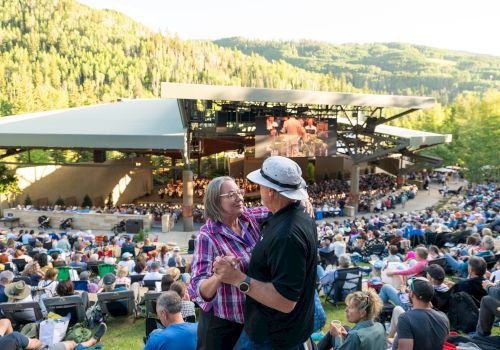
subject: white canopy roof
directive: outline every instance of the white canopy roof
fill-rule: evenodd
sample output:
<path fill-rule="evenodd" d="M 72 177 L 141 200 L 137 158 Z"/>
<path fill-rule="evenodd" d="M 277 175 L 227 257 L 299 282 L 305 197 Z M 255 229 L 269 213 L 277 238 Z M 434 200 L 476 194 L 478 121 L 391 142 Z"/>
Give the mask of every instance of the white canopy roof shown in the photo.
<path fill-rule="evenodd" d="M 163 82 L 161 86 L 162 98 L 168 98 L 210 100 L 235 101 L 262 102 L 288 103 L 305 104 L 336 105 L 364 106 L 373 107 L 389 107 L 413 109 L 422 109 L 429 108 L 435 103 L 435 99 L 431 97 L 425 97 L 348 93 L 318 91 L 298 90 L 285 90 L 265 88 L 257 88 L 195 84 L 171 83 Z"/>
<path fill-rule="evenodd" d="M 384 134 L 394 136 L 408 140 L 408 147 L 415 149 L 423 146 L 427 146 L 439 144 L 444 143 L 448 143 L 452 141 L 452 134 L 438 134 L 416 130 L 402 128 L 383 124 L 379 125 L 375 128 L 375 132 Z"/>
<path fill-rule="evenodd" d="M 27 148 L 53 148 L 76 149 L 80 148 L 117 150 L 121 149 L 136 150 L 176 150 L 183 149 L 185 132 L 176 99 L 144 99 L 140 100 L 130 100 L 114 103 L 36 113 L 18 115 L 0 118 L 0 148 L 16 147 Z"/>

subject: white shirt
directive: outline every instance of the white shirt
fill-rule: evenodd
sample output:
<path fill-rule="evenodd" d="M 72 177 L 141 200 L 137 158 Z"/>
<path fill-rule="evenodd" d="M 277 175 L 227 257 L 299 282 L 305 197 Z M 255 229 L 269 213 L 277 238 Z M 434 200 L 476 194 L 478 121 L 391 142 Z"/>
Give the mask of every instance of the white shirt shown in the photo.
<path fill-rule="evenodd" d="M 135 261 L 131 260 L 128 260 L 124 261 L 120 261 L 118 264 L 118 266 L 124 266 L 128 268 L 129 272 L 129 273 L 133 272 L 135 265 Z"/>
<path fill-rule="evenodd" d="M 162 280 L 162 279 L 164 275 L 159 272 L 149 272 L 147 273 L 146 273 L 143 280 Z"/>

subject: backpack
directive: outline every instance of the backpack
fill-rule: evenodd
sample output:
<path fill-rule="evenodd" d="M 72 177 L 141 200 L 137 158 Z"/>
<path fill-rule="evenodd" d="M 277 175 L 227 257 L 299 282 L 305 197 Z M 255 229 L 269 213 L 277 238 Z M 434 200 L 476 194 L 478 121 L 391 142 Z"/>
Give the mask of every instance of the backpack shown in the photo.
<path fill-rule="evenodd" d="M 91 338 L 92 334 L 90 330 L 84 327 L 81 323 L 77 323 L 70 328 L 69 329 L 64 340 L 67 341 L 73 340 L 77 343 L 81 343 L 87 341 Z"/>
<path fill-rule="evenodd" d="M 448 316 L 451 329 L 468 333 L 475 332 L 479 317 L 479 310 L 471 295 L 465 292 L 458 292 L 456 293 L 452 293 L 449 301 Z"/>

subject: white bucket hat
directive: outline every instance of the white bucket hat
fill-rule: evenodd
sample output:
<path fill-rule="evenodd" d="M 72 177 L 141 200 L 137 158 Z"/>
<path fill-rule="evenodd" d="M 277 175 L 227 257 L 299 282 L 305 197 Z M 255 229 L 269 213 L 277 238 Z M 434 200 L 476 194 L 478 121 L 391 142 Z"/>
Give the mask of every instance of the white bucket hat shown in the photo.
<path fill-rule="evenodd" d="M 292 160 L 288 158 L 280 156 L 273 156 L 266 159 L 263 163 L 261 169 L 253 171 L 247 175 L 247 178 L 254 183 L 274 189 L 282 195 L 293 200 L 301 200 L 309 198 L 306 189 L 306 183 L 302 176 L 302 171 L 298 164 Z"/>

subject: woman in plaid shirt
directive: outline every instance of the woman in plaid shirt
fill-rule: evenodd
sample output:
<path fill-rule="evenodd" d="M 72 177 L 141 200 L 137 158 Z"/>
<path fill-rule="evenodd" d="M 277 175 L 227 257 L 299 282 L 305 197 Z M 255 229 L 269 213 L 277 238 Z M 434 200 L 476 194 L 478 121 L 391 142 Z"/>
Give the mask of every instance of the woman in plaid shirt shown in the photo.
<path fill-rule="evenodd" d="M 266 219 L 269 212 L 268 208 L 245 208 L 244 203 L 244 194 L 231 177 L 224 176 L 213 179 L 207 186 L 204 198 L 206 224 L 201 227 L 196 243 L 192 263 L 192 271 L 189 292 L 191 299 L 197 302 L 202 310 L 199 320 L 197 349 L 233 349 L 243 329 L 245 296 L 238 288 L 221 282 L 220 277 L 213 272 L 213 267 L 216 257 L 231 255 L 240 259 L 239 266 L 234 266 L 246 274 L 253 248 L 260 237 L 260 225 Z"/>

